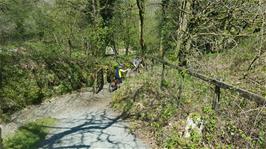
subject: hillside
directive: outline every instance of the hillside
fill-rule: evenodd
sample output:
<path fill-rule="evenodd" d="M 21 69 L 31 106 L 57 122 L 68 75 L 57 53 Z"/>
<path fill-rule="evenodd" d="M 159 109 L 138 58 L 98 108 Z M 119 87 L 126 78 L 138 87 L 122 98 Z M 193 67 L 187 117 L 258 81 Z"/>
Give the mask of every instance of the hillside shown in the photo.
<path fill-rule="evenodd" d="M 135 135 L 154 144 L 147 148 L 265 148 L 266 116 L 266 18 L 265 13 L 266 3 L 262 0 L 232 0 L 228 1 L 188 0 L 36 0 L 0 0 L 0 122 L 3 134 L 0 135 L 0 147 L 21 149 L 28 148 L 60 148 L 68 146 L 72 148 L 108 148 L 110 144 L 119 144 L 110 148 L 127 148 L 119 143 L 125 141 L 131 148 L 141 148 L 143 144 L 136 142 Z M 122 133 L 123 129 L 110 128 L 104 127 L 120 113 L 124 114 L 120 120 L 126 123 L 132 133 Z M 94 118 L 83 118 L 88 112 L 97 113 L 97 107 L 102 111 L 115 109 L 120 112 L 112 112 L 106 118 L 100 114 Z M 82 129 L 89 123 L 88 128 L 104 128 L 100 137 L 90 134 L 90 130 L 75 134 L 76 129 Z M 103 93 L 107 101 L 91 100 Z M 91 141 L 86 141 L 88 137 L 96 138 L 96 147 Z M 72 124 L 75 115 L 79 115 L 80 121 Z M 66 132 L 50 128 L 67 127 Z M 7 139 L 11 133 L 15 133 L 14 138 Z M 65 121 L 58 115 L 62 114 L 67 117 Z M 4 145 L 1 141 L 1 135 L 4 135 Z M 106 92 L 107 85 L 111 94 Z M 76 112 L 68 111 L 72 107 Z M 113 133 L 117 130 L 121 136 Z M 90 97 L 91 91 L 96 95 Z M 48 129 L 42 125 L 49 125 Z M 15 132 L 9 130 L 14 127 Z M 112 136 L 117 139 L 111 141 Z M 98 122 L 98 117 L 103 119 Z M 74 98 L 77 94 L 83 94 Z M 129 138 L 123 136 L 129 134 Z"/>

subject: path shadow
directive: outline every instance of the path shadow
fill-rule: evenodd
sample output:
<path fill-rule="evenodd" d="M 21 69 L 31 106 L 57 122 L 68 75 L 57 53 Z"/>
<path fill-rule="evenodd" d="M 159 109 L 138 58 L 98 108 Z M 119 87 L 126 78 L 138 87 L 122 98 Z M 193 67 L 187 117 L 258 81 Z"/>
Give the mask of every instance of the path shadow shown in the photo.
<path fill-rule="evenodd" d="M 81 119 L 77 119 L 73 118 L 72 120 L 62 119 L 64 126 L 55 126 L 57 127 L 43 126 L 52 130 L 51 135 L 44 141 L 39 145 L 39 148 L 48 149 L 61 149 L 74 148 L 78 149 L 83 148 L 139 148 L 147 148 L 137 140 L 135 135 L 131 133 L 126 125 L 122 121 L 124 114 L 119 115 L 115 117 L 113 116 L 109 116 L 105 110 L 101 112 L 92 112 L 88 113 Z"/>

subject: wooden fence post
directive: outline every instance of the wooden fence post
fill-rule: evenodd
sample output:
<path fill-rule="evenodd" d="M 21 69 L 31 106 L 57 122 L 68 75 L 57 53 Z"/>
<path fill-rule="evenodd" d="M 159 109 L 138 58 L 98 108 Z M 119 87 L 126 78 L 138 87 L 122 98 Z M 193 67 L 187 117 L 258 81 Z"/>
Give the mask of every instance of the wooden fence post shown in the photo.
<path fill-rule="evenodd" d="M 220 87 L 216 85 L 214 91 L 213 105 L 213 109 L 216 110 L 219 108 L 220 96 L 221 92 Z"/>

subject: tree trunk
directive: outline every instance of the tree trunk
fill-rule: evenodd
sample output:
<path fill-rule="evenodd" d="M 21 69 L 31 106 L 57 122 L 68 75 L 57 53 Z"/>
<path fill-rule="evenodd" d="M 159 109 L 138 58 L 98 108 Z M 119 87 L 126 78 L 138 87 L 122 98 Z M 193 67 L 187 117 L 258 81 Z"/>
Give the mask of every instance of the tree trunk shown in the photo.
<path fill-rule="evenodd" d="M 176 46 L 178 60 L 179 62 L 179 66 L 182 67 L 186 67 L 187 65 L 187 53 L 189 50 L 191 46 L 191 40 L 188 34 L 187 35 L 188 27 L 188 23 L 190 19 L 190 15 L 192 14 L 192 8 L 191 10 L 192 5 L 190 4 L 192 4 L 191 0 L 183 0 L 181 4 L 181 10 L 186 10 L 184 11 L 180 11 L 179 17 L 179 21 L 178 34 Z M 181 99 L 183 88 L 184 76 L 184 72 L 182 71 L 178 72 L 181 73 L 181 78 L 179 79 L 178 92 L 178 98 Z"/>
<path fill-rule="evenodd" d="M 166 40 L 164 36 L 165 36 L 163 28 L 164 28 L 166 20 L 166 11 L 168 4 L 169 1 L 162 1 L 162 11 L 163 19 L 162 24 L 160 28 L 161 28 L 160 35 L 161 36 L 160 39 L 160 50 L 162 58 L 164 61 L 166 50 L 165 48 L 164 50 L 164 44 L 163 46 L 164 42 L 162 41 Z M 161 82 L 160 86 L 161 90 L 163 90 L 165 79 L 165 64 L 163 64 L 162 67 L 161 78 Z"/>
<path fill-rule="evenodd" d="M 180 12 L 180 18 L 179 22 L 180 22 L 179 26 L 178 33 L 179 38 L 177 42 L 177 47 L 178 54 L 179 66 L 184 67 L 186 67 L 187 64 L 186 55 L 191 46 L 191 40 L 188 34 L 187 35 L 188 27 L 188 23 L 190 19 L 190 16 L 192 12 L 191 6 L 192 8 L 191 1 L 189 0 L 184 1 L 182 2 L 181 9 L 186 11 L 182 12 Z"/>
<path fill-rule="evenodd" d="M 162 64 L 161 80 L 161 82 L 160 86 L 161 90 L 163 90 L 165 79 L 165 64 Z M 161 34 L 160 37 L 161 35 L 160 44 L 160 50 L 163 61 L 165 58 L 165 54 L 166 52 L 163 45 L 163 37 L 162 32 L 161 30 Z M 164 11 L 163 12 L 164 14 Z"/>
<path fill-rule="evenodd" d="M 141 55 L 144 56 L 146 48 L 145 50 L 144 32 L 144 20 L 145 4 L 145 0 L 137 0 L 137 4 L 139 11 L 140 27 L 140 41 L 141 51 Z"/>
<path fill-rule="evenodd" d="M 163 64 L 162 67 L 161 80 L 160 88 L 163 89 L 165 80 L 165 64 Z M 164 49 L 163 52 L 162 57 L 164 61 L 165 52 Z"/>
<path fill-rule="evenodd" d="M 129 45 L 130 44 L 126 43 L 126 55 L 130 54 L 129 53 Z"/>
<path fill-rule="evenodd" d="M 130 31 L 128 26 L 127 29 L 127 33 L 126 31 L 127 38 L 125 40 L 126 54 L 127 56 L 129 53 L 130 39 Z"/>
<path fill-rule="evenodd" d="M 115 39 L 112 39 L 111 42 L 112 42 L 113 50 L 115 54 L 115 56 L 118 56 L 118 53 L 116 45 Z"/>
<path fill-rule="evenodd" d="M 96 25 L 94 26 L 98 25 L 99 21 L 98 23 L 99 13 L 99 8 L 100 4 L 99 0 L 92 0 L 92 13 L 93 25 Z"/>

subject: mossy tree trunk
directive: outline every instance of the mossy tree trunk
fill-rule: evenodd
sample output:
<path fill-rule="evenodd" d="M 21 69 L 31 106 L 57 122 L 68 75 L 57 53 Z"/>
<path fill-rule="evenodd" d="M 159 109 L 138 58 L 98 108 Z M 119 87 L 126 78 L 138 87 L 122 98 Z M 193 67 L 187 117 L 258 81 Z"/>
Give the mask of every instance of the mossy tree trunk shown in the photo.
<path fill-rule="evenodd" d="M 190 20 L 192 13 L 192 4 L 191 0 L 182 0 L 180 10 L 181 10 L 179 15 L 179 25 L 177 33 L 178 31 L 177 43 L 176 50 L 178 51 L 178 55 L 179 65 L 182 67 L 186 67 L 187 63 L 186 55 L 188 52 L 191 46 L 191 40 L 188 33 L 188 24 Z"/>
<path fill-rule="evenodd" d="M 192 12 L 192 1 L 190 0 L 181 0 L 179 11 L 179 21 L 177 33 L 176 47 L 178 61 L 180 67 L 187 67 L 187 54 L 188 54 L 191 47 L 191 39 L 189 33 L 189 23 L 191 18 Z M 179 80 L 178 91 L 178 98 L 180 99 L 182 95 L 184 78 L 184 72 L 180 71 L 181 77 Z"/>

